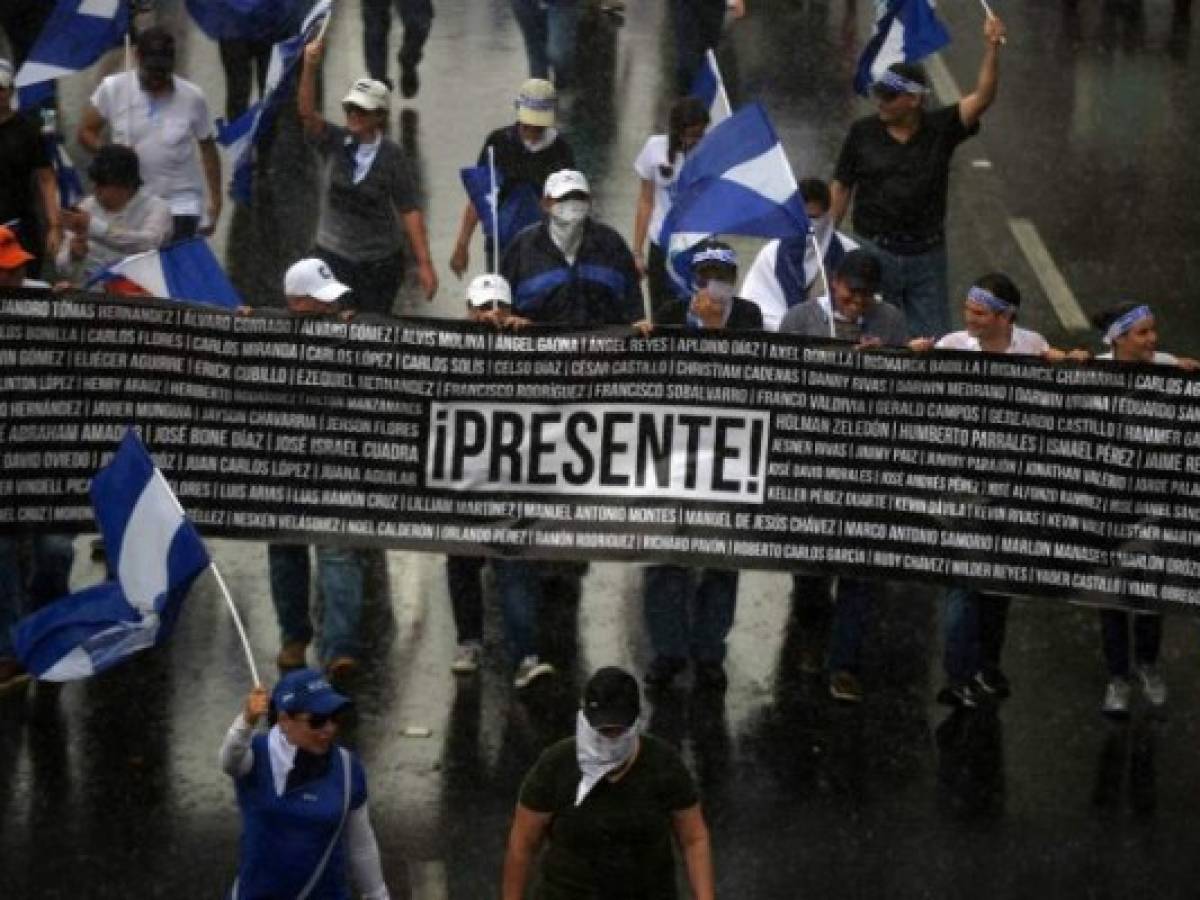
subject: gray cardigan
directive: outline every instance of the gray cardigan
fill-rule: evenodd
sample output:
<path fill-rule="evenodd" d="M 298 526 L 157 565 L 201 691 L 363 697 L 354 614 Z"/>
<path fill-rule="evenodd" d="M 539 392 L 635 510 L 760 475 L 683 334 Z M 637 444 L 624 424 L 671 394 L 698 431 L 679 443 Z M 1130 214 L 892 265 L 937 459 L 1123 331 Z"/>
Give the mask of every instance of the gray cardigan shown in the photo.
<path fill-rule="evenodd" d="M 908 333 L 903 313 L 893 305 L 878 300 L 865 314 L 862 328 L 864 337 L 877 337 L 886 346 L 902 347 L 907 345 Z M 831 337 L 830 318 L 820 300 L 813 298 L 791 308 L 782 320 L 779 329 L 780 333 L 788 333 L 811 337 Z"/>

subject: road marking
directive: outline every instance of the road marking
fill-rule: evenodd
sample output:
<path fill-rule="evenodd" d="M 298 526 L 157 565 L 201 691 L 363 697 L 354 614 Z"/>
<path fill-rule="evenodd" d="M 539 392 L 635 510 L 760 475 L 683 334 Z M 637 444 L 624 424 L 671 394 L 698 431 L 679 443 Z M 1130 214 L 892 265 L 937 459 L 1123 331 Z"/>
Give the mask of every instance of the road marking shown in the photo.
<path fill-rule="evenodd" d="M 448 900 L 448 885 L 445 864 L 442 860 L 430 860 L 428 861 L 413 861 L 410 866 L 411 884 L 411 900 Z"/>
<path fill-rule="evenodd" d="M 1064 327 L 1070 331 L 1088 331 L 1090 324 L 1079 303 L 1055 262 L 1032 221 L 1022 218 L 1010 218 L 1009 226 L 1019 246 L 1029 262 L 1042 288 Z"/>
<path fill-rule="evenodd" d="M 935 95 L 940 103 L 945 105 L 957 103 L 962 99 L 962 93 L 940 54 L 935 54 L 928 59 L 926 70 L 929 75 Z"/>

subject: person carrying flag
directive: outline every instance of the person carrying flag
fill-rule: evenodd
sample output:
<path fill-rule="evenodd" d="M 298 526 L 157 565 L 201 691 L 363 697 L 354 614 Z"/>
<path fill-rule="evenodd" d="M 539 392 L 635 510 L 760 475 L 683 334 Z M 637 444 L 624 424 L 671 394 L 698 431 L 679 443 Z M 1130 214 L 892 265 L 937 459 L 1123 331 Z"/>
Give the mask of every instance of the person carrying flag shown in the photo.
<path fill-rule="evenodd" d="M 62 234 L 56 181 L 48 151 L 37 126 L 29 119 L 18 114 L 13 105 L 15 93 L 13 65 L 7 60 L 0 58 L 0 224 L 12 229 L 25 248 L 34 258 L 31 271 L 36 277 L 41 267 L 42 256 L 53 260 L 61 244 Z M 46 234 L 42 237 L 37 208 L 39 200 L 46 220 Z"/>
<path fill-rule="evenodd" d="M 985 49 L 975 89 L 956 104 L 929 111 L 924 108 L 929 89 L 926 74 L 917 64 L 892 63 L 872 87 L 878 113 L 855 121 L 842 146 L 831 186 L 833 222 L 839 226 L 853 200 L 853 230 L 865 248 L 880 258 L 883 268 L 882 296 L 903 311 L 912 334 L 933 339 L 950 331 L 945 225 L 950 161 L 957 146 L 978 132 L 980 119 L 997 94 L 999 48 L 1005 42 L 1006 30 L 1002 20 L 990 15 L 984 23 Z"/>
<path fill-rule="evenodd" d="M 489 166 L 489 149 L 492 153 L 499 189 L 499 215 L 501 219 L 500 255 L 519 231 L 540 219 L 540 197 L 546 181 L 554 172 L 575 167 L 574 153 L 568 141 L 556 128 L 557 95 L 553 83 L 532 77 L 523 83 L 515 101 L 516 123 L 492 131 L 487 137 L 479 154 L 477 166 Z M 459 232 L 449 264 L 452 271 L 461 278 L 469 266 L 469 244 L 481 217 L 475 205 L 469 199 L 463 211 Z M 489 235 L 484 238 L 488 270 L 494 270 L 494 238 Z M 508 228 L 504 227 L 504 218 L 514 218 Z"/>
<path fill-rule="evenodd" d="M 219 767 L 233 779 L 242 819 L 238 875 L 229 897 L 233 900 L 304 897 L 308 900 L 349 900 L 351 880 L 364 900 L 388 900 L 390 895 L 383 876 L 378 845 L 370 820 L 365 770 L 358 756 L 336 743 L 340 721 L 350 705 L 349 699 L 338 693 L 317 671 L 302 669 L 284 675 L 269 696 L 262 685 L 252 689 L 229 729 L 219 751 Z M 266 732 L 257 729 L 264 716 L 271 724 Z"/>

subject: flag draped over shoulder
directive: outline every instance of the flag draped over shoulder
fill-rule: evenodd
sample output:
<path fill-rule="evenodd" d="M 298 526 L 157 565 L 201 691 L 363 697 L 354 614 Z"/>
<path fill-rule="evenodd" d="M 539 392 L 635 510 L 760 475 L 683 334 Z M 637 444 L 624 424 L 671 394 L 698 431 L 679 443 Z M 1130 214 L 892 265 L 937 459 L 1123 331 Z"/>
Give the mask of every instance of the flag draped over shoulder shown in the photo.
<path fill-rule="evenodd" d="M 950 36 L 934 11 L 934 0 L 877 0 L 875 30 L 863 50 L 858 63 L 854 84 L 855 90 L 864 97 L 869 93 L 871 86 L 890 65 L 899 62 L 916 63 L 950 43 Z"/>
<path fill-rule="evenodd" d="M 209 565 L 209 557 L 200 538 L 134 431 L 128 430 L 111 462 L 94 476 L 90 493 L 110 566 L 117 578 L 64 597 L 22 619 L 13 630 L 15 649 L 23 665 L 38 678 L 49 681 L 77 680 L 97 674 L 168 637 L 193 580 Z"/>
<path fill-rule="evenodd" d="M 810 226 L 799 189 L 778 137 L 761 103 L 746 105 L 729 118 L 710 129 L 685 162 L 678 177 L 673 205 L 663 224 L 659 244 L 667 251 L 669 275 L 690 292 L 690 258 L 686 249 L 709 235 L 718 234 L 779 238 L 808 235 Z"/>
<path fill-rule="evenodd" d="M 499 232 L 498 246 L 502 251 L 520 231 L 541 219 L 542 213 L 538 193 L 532 185 L 522 183 L 506 192 L 503 202 L 499 202 L 498 218 Z M 501 174 L 496 172 L 496 185 L 491 184 L 491 169 L 487 164 L 460 169 L 460 176 L 468 196 L 478 215 L 485 235 L 494 239 L 493 213 L 492 206 L 499 196 L 503 180 Z"/>
<path fill-rule="evenodd" d="M 710 125 L 714 125 L 730 117 L 732 111 L 714 52 L 711 48 L 706 51 L 703 63 L 696 73 L 689 93 L 703 102 L 709 113 Z"/>
<path fill-rule="evenodd" d="M 103 281 L 113 293 L 143 293 L 153 296 L 195 302 L 235 309 L 242 304 L 239 297 L 205 239 L 198 237 L 176 243 L 160 249 L 130 256 L 113 264 L 92 278 L 87 287 Z M 120 280 L 131 283 L 139 290 L 131 290 L 127 286 L 113 285 Z"/>
<path fill-rule="evenodd" d="M 15 84 L 22 108 L 32 108 L 52 96 L 54 79 L 89 68 L 106 51 L 123 43 L 130 24 L 129 0 L 58 0 L 52 12 L 16 76 Z"/>
<path fill-rule="evenodd" d="M 218 143 L 227 148 L 233 161 L 230 193 L 237 201 L 250 205 L 253 193 L 253 172 L 257 145 L 262 136 L 268 133 L 286 97 L 306 43 L 314 38 L 331 12 L 331 0 L 318 0 L 306 17 L 297 34 L 274 45 L 261 98 L 233 122 L 218 121 Z"/>

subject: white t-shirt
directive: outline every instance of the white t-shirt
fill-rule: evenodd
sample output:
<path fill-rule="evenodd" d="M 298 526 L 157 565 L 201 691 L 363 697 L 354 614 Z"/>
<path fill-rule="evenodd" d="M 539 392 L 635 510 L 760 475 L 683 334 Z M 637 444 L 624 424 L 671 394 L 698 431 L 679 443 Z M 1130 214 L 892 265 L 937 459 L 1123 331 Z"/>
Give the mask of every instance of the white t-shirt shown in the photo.
<path fill-rule="evenodd" d="M 648 237 L 651 243 L 658 244 L 663 222 L 672 205 L 672 190 L 684 161 L 683 154 L 676 154 L 669 177 L 664 176 L 661 167 L 667 165 L 668 136 L 663 134 L 649 136 L 634 163 L 634 170 L 640 179 L 654 183 L 654 202 L 649 224 Z"/>
<path fill-rule="evenodd" d="M 91 97 L 91 104 L 109 124 L 113 142 L 133 147 L 138 155 L 142 180 L 151 193 L 167 201 L 173 215 L 202 215 L 205 207 L 205 183 L 200 164 L 197 141 L 213 139 L 214 133 L 207 102 L 201 90 L 194 84 L 177 76 L 173 77 L 174 90 L 163 96 L 155 98 L 141 88 L 135 71 L 105 77 Z"/>
<path fill-rule="evenodd" d="M 1049 349 L 1049 344 L 1040 334 L 1014 325 L 1009 348 L 1004 352 L 1014 355 L 1039 356 Z M 943 349 L 980 352 L 981 348 L 977 338 L 973 337 L 966 331 L 962 330 L 945 335 L 935 343 L 935 349 Z"/>
<path fill-rule="evenodd" d="M 1155 351 L 1151 364 L 1162 365 L 1178 365 L 1178 359 L 1172 354 L 1160 351 Z M 1113 351 L 1096 355 L 1096 359 L 1101 359 L 1110 360 L 1114 359 Z"/>

